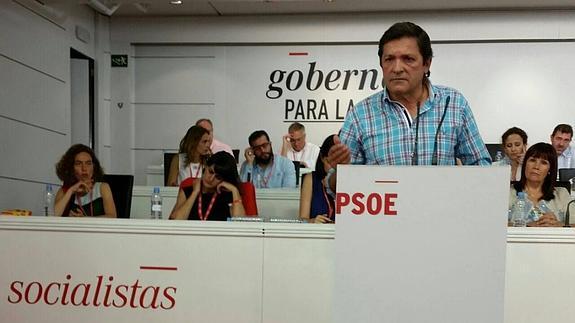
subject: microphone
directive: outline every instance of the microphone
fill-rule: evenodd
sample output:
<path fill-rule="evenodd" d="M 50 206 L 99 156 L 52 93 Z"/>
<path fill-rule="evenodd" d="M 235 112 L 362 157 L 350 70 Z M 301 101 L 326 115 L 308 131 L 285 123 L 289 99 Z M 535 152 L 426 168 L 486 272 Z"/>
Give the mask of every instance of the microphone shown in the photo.
<path fill-rule="evenodd" d="M 570 224 L 570 208 L 571 204 L 575 202 L 575 198 L 574 200 L 572 200 L 567 204 L 567 208 L 565 213 L 564 226 L 562 227 L 571 227 Z"/>
<path fill-rule="evenodd" d="M 417 114 L 416 133 L 414 145 L 414 150 L 412 154 L 412 158 L 411 165 L 418 165 L 418 135 L 420 119 L 420 103 L 418 100 L 417 105 Z"/>
<path fill-rule="evenodd" d="M 440 131 L 442 124 L 443 123 L 446 116 L 446 112 L 449 104 L 450 102 L 450 96 L 447 96 L 446 101 L 444 108 L 444 109 L 440 122 L 436 131 L 434 143 L 434 147 L 432 157 L 432 165 L 438 165 L 438 146 L 437 148 L 438 143 L 438 139 Z"/>

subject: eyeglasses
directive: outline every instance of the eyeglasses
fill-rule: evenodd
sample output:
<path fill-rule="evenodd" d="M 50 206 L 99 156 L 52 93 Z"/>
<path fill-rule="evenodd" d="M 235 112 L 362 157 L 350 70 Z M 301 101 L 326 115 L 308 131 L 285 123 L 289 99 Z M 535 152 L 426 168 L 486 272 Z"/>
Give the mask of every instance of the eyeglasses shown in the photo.
<path fill-rule="evenodd" d="M 250 148 L 254 151 L 259 150 L 263 150 L 261 151 L 267 150 L 270 146 L 271 142 L 267 142 L 256 146 L 253 146 Z"/>

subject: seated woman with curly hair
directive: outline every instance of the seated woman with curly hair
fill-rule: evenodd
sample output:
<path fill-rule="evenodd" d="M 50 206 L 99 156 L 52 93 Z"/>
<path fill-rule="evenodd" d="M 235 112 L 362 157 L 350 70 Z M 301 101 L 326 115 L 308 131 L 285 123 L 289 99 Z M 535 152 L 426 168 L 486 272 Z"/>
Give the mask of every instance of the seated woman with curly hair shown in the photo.
<path fill-rule="evenodd" d="M 91 217 L 98 216 L 116 218 L 116 210 L 111 190 L 108 184 L 101 181 L 104 175 L 103 169 L 91 148 L 81 144 L 75 144 L 69 148 L 56 165 L 56 172 L 59 179 L 63 181 L 63 185 L 58 191 L 55 198 L 55 216 Z"/>

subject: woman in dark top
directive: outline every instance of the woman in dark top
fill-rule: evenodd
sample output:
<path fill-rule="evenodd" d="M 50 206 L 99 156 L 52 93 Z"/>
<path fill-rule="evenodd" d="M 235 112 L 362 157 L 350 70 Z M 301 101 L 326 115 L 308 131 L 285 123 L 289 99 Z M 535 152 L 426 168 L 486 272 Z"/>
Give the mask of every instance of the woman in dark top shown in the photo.
<path fill-rule="evenodd" d="M 63 186 L 58 191 L 55 198 L 55 216 L 69 216 L 78 217 L 93 216 L 116 217 L 116 211 L 112 194 L 109 185 L 103 182 L 100 182 L 104 174 L 99 162 L 91 148 L 81 144 L 77 144 L 70 147 L 62 157 L 56 166 L 56 172 L 58 176 L 63 182 Z"/>
<path fill-rule="evenodd" d="M 320 153 L 317 158 L 315 170 L 311 173 L 306 174 L 303 179 L 301 189 L 299 216 L 302 220 L 314 223 L 333 223 L 335 220 L 335 210 L 333 198 L 327 193 L 325 179 L 328 171 L 331 167 L 328 161 L 327 156 L 330 149 L 334 144 L 334 135 L 329 135 L 324 141 L 320 149 Z"/>
<path fill-rule="evenodd" d="M 193 180 L 193 185 L 185 187 L 180 187 L 176 203 L 169 219 L 190 220 L 196 220 L 225 221 L 231 216 L 243 216 L 245 213 L 239 189 L 239 178 L 235 158 L 228 153 L 223 151 L 215 154 L 208 158 L 201 179 Z"/>

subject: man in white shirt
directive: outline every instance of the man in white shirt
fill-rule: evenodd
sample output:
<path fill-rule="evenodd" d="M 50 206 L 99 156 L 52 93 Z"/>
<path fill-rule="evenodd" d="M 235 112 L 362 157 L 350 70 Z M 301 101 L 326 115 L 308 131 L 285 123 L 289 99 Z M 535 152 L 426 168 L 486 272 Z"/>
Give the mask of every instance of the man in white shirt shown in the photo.
<path fill-rule="evenodd" d="M 552 146 L 555 148 L 558 158 L 558 169 L 565 168 L 575 168 L 575 152 L 570 146 L 573 134 L 573 130 L 571 126 L 567 124 L 558 124 L 554 129 L 552 134 L 550 138 Z"/>
<path fill-rule="evenodd" d="M 213 135 L 213 125 L 210 119 L 207 119 L 203 118 L 205 119 L 200 119 L 196 122 L 195 126 L 200 126 L 208 131 L 210 136 L 211 143 L 210 148 L 213 155 L 217 152 L 222 151 L 228 152 L 230 155 L 234 156 L 233 152 L 230 146 L 215 139 Z"/>
<path fill-rule="evenodd" d="M 283 136 L 283 142 L 281 150 L 281 155 L 291 160 L 300 162 L 304 167 L 314 169 L 316 161 L 320 151 L 320 148 L 316 145 L 306 141 L 305 127 L 300 122 L 293 122 L 288 129 L 288 134 Z"/>

